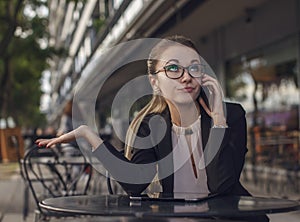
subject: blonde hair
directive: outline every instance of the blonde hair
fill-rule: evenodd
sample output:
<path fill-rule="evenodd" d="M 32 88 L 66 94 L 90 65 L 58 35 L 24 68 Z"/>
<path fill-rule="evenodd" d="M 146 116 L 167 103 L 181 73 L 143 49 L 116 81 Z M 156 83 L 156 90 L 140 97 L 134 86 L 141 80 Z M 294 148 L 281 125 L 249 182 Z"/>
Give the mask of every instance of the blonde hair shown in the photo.
<path fill-rule="evenodd" d="M 155 113 L 159 114 L 163 112 L 167 108 L 167 104 L 164 98 L 156 93 L 153 93 L 152 99 L 149 102 L 137 115 L 133 120 L 129 127 L 132 130 L 127 130 L 124 152 L 125 156 L 130 160 L 132 156 L 133 145 L 139 128 L 144 118 L 149 114 Z M 147 61 L 148 75 L 155 75 L 156 67 L 159 60 L 158 59 L 162 51 L 171 46 L 174 46 L 174 42 L 189 47 L 193 49 L 198 53 L 198 51 L 192 41 L 185 37 L 176 35 L 174 36 L 168 37 L 162 40 L 154 46 L 151 52 Z"/>
<path fill-rule="evenodd" d="M 126 139 L 125 150 L 125 156 L 129 159 L 131 159 L 132 155 L 133 144 L 138 130 L 145 116 L 151 113 L 161 113 L 165 110 L 167 106 L 166 102 L 161 96 L 157 95 L 153 95 L 152 99 L 150 101 L 137 115 L 133 120 L 129 127 L 130 127 L 131 130 L 127 130 Z"/>

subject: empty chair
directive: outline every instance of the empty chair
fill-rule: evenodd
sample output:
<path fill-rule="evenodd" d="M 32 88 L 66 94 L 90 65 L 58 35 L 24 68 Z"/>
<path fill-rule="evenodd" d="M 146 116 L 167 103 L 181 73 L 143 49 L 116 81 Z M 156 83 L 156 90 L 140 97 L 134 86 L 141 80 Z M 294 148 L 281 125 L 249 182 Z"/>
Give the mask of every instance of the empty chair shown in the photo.
<path fill-rule="evenodd" d="M 92 168 L 86 160 L 84 156 L 68 157 L 64 157 L 55 149 L 38 148 L 37 146 L 34 146 L 26 152 L 22 161 L 22 171 L 25 181 L 29 187 L 36 203 L 35 220 L 45 219 L 52 216 L 58 217 L 65 216 L 70 216 L 72 215 L 58 214 L 54 214 L 41 209 L 39 206 L 39 202 L 45 198 L 87 194 L 92 174 Z"/>

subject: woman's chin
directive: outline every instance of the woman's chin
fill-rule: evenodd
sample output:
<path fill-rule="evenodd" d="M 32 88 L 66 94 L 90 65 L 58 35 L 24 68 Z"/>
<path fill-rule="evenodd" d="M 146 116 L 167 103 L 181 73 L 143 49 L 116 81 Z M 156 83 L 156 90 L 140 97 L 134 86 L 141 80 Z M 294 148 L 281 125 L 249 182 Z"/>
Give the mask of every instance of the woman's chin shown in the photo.
<path fill-rule="evenodd" d="M 174 98 L 170 101 L 173 103 L 177 105 L 181 105 L 181 106 L 185 105 L 184 106 L 193 104 L 195 103 L 195 99 L 191 98 L 193 97 L 188 97 L 182 98 L 183 97 L 179 98 L 175 98 L 174 100 Z"/>

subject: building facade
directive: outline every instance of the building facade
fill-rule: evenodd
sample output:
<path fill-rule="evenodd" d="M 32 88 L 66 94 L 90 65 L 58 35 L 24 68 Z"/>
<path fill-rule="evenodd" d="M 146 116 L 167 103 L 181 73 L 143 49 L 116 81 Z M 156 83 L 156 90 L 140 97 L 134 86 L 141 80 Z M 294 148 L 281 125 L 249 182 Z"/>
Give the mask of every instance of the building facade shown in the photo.
<path fill-rule="evenodd" d="M 107 116 L 121 119 L 121 127 L 123 117 L 119 115 L 128 109 L 122 107 L 111 112 L 112 101 L 119 90 L 129 81 L 146 72 L 143 68 L 144 63 L 135 61 L 133 54 L 137 54 L 136 49 L 142 47 L 139 43 L 127 45 L 129 41 L 147 38 L 159 38 L 175 34 L 184 35 L 194 40 L 202 56 L 210 65 L 224 89 L 226 100 L 242 103 L 247 113 L 249 140 L 249 161 L 253 163 L 280 165 L 288 164 L 292 167 L 298 165 L 300 160 L 299 143 L 299 106 L 300 60 L 300 0 L 226 0 L 98 0 L 75 1 L 59 0 L 49 0 L 49 6 L 50 11 L 49 29 L 51 37 L 48 43 L 58 48 L 62 47 L 67 50 L 67 56 L 54 58 L 50 63 L 51 82 L 52 90 L 49 95 L 50 101 L 47 111 L 49 122 L 55 122 L 60 115 L 65 102 L 77 94 L 90 99 L 90 103 L 82 106 L 83 113 L 91 121 L 96 123 L 95 128 L 101 128 L 106 121 Z M 131 96 L 129 91 L 128 97 L 134 96 L 139 89 L 143 90 L 149 86 L 143 84 L 136 88 Z M 120 45 L 108 54 L 106 50 L 114 47 Z M 119 67 L 127 61 L 130 61 L 125 68 Z M 113 76 L 107 68 L 117 71 Z"/>

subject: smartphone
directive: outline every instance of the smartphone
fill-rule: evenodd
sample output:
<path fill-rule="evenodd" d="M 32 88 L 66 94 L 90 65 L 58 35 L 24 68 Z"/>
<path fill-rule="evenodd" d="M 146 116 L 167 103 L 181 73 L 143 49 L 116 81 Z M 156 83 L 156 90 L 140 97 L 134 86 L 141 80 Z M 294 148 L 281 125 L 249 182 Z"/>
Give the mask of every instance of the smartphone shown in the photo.
<path fill-rule="evenodd" d="M 211 94 L 206 86 L 201 86 L 201 88 L 199 96 L 200 97 L 202 98 L 209 109 L 210 111 L 212 110 L 213 98 L 212 94 Z"/>

